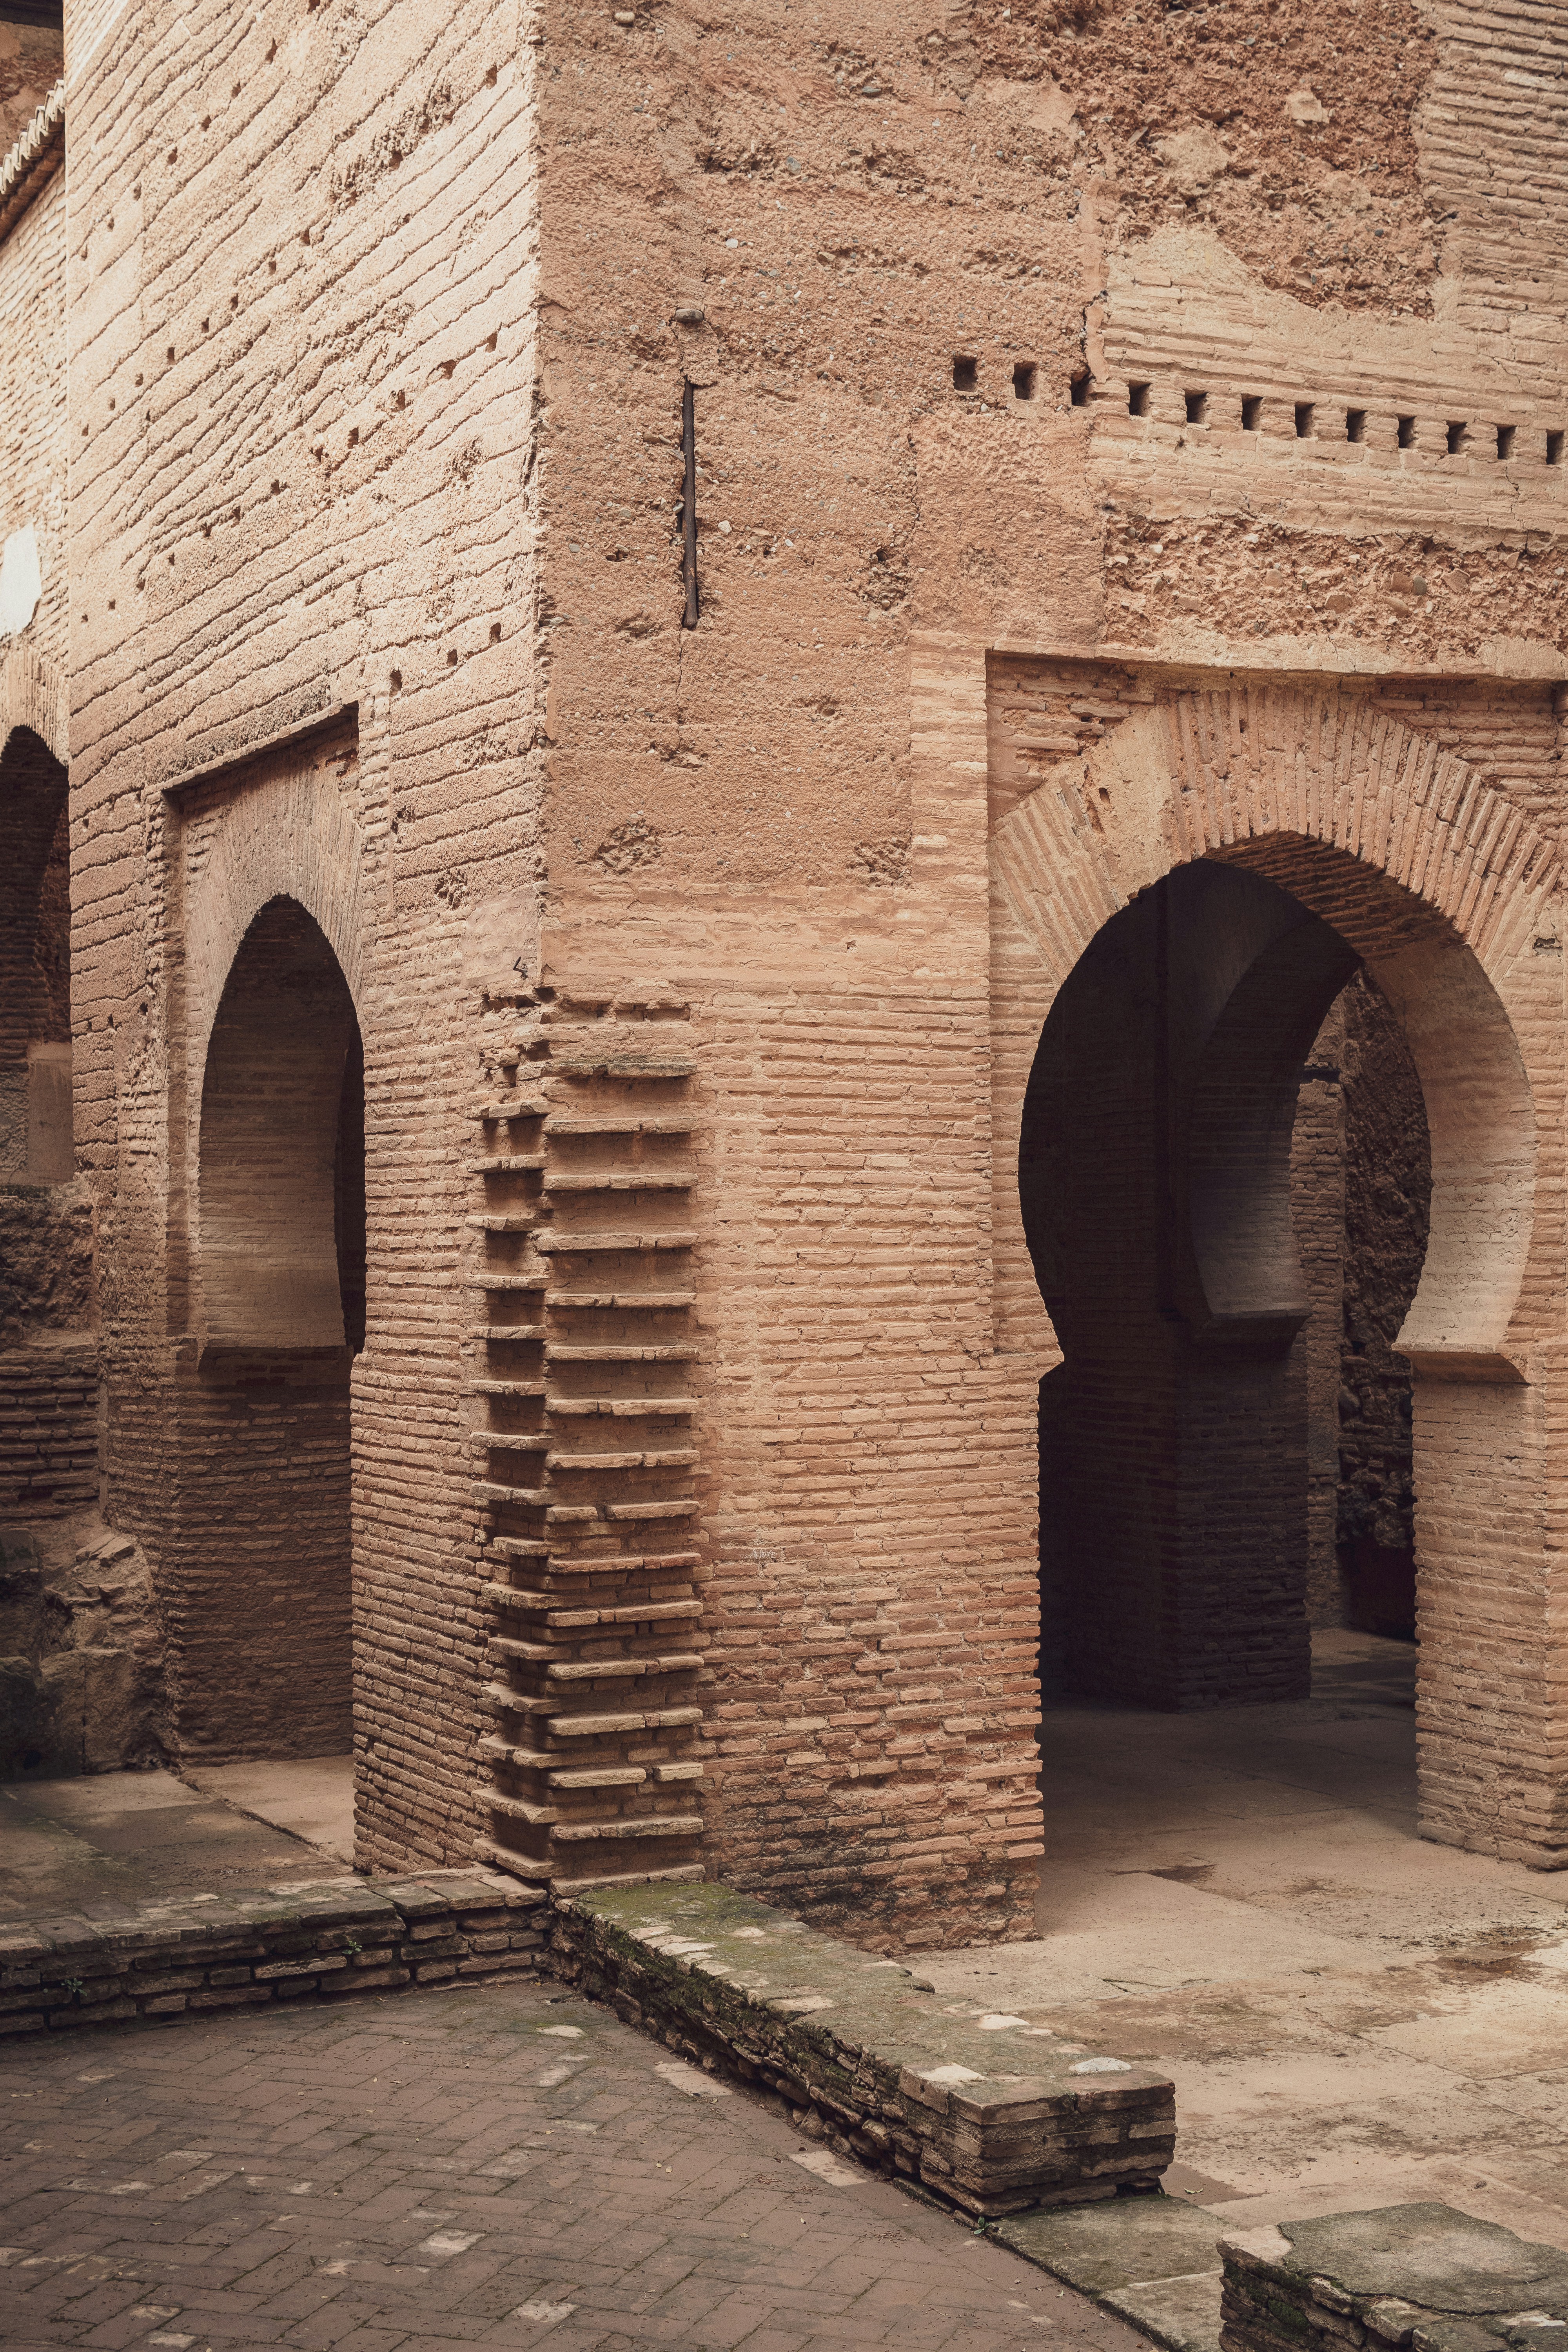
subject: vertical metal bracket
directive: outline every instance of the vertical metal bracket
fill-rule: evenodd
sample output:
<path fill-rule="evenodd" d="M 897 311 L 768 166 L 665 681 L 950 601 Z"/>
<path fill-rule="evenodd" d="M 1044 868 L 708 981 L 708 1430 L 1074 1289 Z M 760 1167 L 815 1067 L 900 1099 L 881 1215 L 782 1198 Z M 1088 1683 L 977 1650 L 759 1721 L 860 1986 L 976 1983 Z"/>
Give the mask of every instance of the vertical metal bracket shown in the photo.
<path fill-rule="evenodd" d="M 685 598 L 682 625 L 689 629 L 697 626 L 700 615 L 697 554 L 695 420 L 695 387 L 689 380 L 684 383 L 682 409 L 682 450 L 684 467 L 683 509 L 683 573 Z"/>

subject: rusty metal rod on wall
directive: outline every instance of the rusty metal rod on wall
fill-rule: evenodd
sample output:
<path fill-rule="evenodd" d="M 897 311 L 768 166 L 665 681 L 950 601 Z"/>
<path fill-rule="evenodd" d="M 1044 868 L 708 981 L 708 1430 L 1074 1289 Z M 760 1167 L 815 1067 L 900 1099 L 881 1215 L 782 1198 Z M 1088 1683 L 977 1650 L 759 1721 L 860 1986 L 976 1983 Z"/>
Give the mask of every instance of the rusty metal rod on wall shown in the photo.
<path fill-rule="evenodd" d="M 699 594 L 697 563 L 695 418 L 695 392 L 690 380 L 684 383 L 682 412 L 682 450 L 684 464 L 683 514 L 683 573 L 686 601 L 681 625 L 692 629 L 699 622 Z"/>

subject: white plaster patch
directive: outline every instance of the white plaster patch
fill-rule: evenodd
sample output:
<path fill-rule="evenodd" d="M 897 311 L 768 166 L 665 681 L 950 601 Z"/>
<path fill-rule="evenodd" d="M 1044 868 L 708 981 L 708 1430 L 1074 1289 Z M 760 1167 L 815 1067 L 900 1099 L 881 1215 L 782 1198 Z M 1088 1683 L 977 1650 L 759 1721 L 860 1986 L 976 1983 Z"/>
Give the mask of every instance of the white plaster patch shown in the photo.
<path fill-rule="evenodd" d="M 1068 2070 L 1074 2074 L 1100 2074 L 1132 2071 L 1130 2063 L 1102 2056 L 1090 2058 L 1076 2063 Z"/>
<path fill-rule="evenodd" d="M 423 2254 L 443 2258 L 459 2254 L 478 2242 L 479 2234 L 457 2231 L 437 2231 L 419 2243 L 416 2251 Z"/>
<path fill-rule="evenodd" d="M 954 2063 L 927 2072 L 920 2078 L 927 2082 L 944 2086 L 953 2086 L 984 2079 L 983 2075 L 977 2071 Z"/>
<path fill-rule="evenodd" d="M 536 2302 L 516 2306 L 510 2315 L 514 2318 L 531 2322 L 541 2325 L 552 2325 L 570 2315 L 577 2306 L 570 2303 L 552 2304 Z"/>
<path fill-rule="evenodd" d="M 571 2079 L 583 2060 L 572 2060 L 546 2069 L 535 2079 L 533 2086 L 547 2089 L 557 2087 Z"/>
<path fill-rule="evenodd" d="M 710 2076 L 698 2067 L 678 2061 L 658 2064 L 653 2072 L 672 2087 L 687 2095 L 720 2098 L 730 2095 L 729 2086 Z"/>
<path fill-rule="evenodd" d="M 981 2015 L 976 2021 L 979 2030 L 991 2032 L 1026 2026 L 1026 2020 L 1019 2016 L 1003 2013 Z"/>
<path fill-rule="evenodd" d="M 31 622 L 41 596 L 41 571 L 35 528 L 29 523 L 5 539 L 0 557 L 0 635 L 14 635 L 26 628 Z M 86 2076 L 78 2079 L 95 2080 L 108 2077 Z"/>
<path fill-rule="evenodd" d="M 866 2177 L 824 2148 L 796 2151 L 791 2159 L 819 2179 L 837 2186 L 862 2186 Z"/>
<path fill-rule="evenodd" d="M 566 2025 L 561 2025 L 536 2029 L 541 2034 L 559 2038 L 585 2038 L 584 2030 Z"/>

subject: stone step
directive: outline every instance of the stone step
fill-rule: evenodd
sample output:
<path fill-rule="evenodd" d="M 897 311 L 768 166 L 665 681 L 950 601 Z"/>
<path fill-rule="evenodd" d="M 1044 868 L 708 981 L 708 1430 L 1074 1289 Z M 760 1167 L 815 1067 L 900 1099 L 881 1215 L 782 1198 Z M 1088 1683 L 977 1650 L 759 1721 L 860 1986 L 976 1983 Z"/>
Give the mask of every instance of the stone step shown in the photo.
<path fill-rule="evenodd" d="M 564 1695 L 559 1691 L 545 1695 L 521 1692 L 505 1684 L 490 1682 L 479 1685 L 479 1700 L 500 1714 L 547 1718 L 543 1727 L 551 1737 L 604 1738 L 669 1729 L 697 1727 L 704 1720 L 702 1707 L 692 1705 L 645 1711 L 565 1715 L 560 1713 Z"/>
<path fill-rule="evenodd" d="M 485 1735 L 479 1742 L 479 1755 L 491 1767 L 547 1774 L 551 1784 L 566 1788 L 647 1784 L 648 1773 L 645 1767 L 616 1764 L 574 1768 L 563 1766 L 561 1756 L 553 1751 L 540 1751 L 513 1746 L 493 1735 Z"/>
<path fill-rule="evenodd" d="M 1019 2255 L 1087 2295 L 1166 2347 L 1178 2344 L 1184 2352 L 1218 2352 L 1221 2290 L 1219 2240 L 1226 2225 L 1219 2214 L 1161 2194 L 1040 2208 L 1006 2217 L 994 2226 L 997 2239 Z"/>
<path fill-rule="evenodd" d="M 554 1738 L 589 1737 L 596 1738 L 700 1726 L 704 1718 L 701 1707 L 693 1706 L 638 1713 L 622 1713 L 574 1716 L 551 1715 L 544 1728 Z M 561 1700 L 557 1694 L 549 1704 L 558 1708 Z"/>
<path fill-rule="evenodd" d="M 559 1646 L 524 1642 L 504 1636 L 491 1636 L 487 1645 L 487 1658 L 490 1664 L 540 1666 L 551 1681 L 635 1680 L 655 1675 L 697 1671 L 701 1663 L 700 1655 L 691 1653 L 673 1653 L 650 1657 L 619 1654 L 600 1659 L 574 1660 L 566 1655 Z"/>
<path fill-rule="evenodd" d="M 476 1481 L 473 1490 L 474 1500 L 481 1505 L 494 1506 L 513 1505 L 527 1508 L 540 1508 L 548 1507 L 550 1496 L 542 1490 L 527 1488 L 489 1481 Z"/>
<path fill-rule="evenodd" d="M 558 1874 L 553 1861 L 526 1856 L 482 1836 L 475 1836 L 471 1849 L 476 1859 L 487 1867 L 505 1873 L 526 1885 L 549 1890 Z"/>
<path fill-rule="evenodd" d="M 1265 2352 L 1286 2343 L 1302 2352 L 1342 2352 L 1368 2341 L 1380 2348 L 1414 2343 L 1418 2352 L 1517 2352 L 1521 2346 L 1546 2345 L 1568 2324 L 1568 2256 L 1560 2244 L 1526 2241 L 1507 2228 L 1442 2202 L 1426 2200 L 1237 2228 L 1233 2221 L 1221 2224 L 1217 2251 L 1223 2264 L 1219 2342 L 1229 2352 Z M 1538 2203 L 1542 2220 L 1558 2217 Z"/>
<path fill-rule="evenodd" d="M 695 1497 L 652 1502 L 606 1502 L 603 1507 L 606 1517 L 616 1521 L 637 1521 L 672 1518 L 695 1515 L 699 1507 Z"/>
<path fill-rule="evenodd" d="M 470 1213 L 464 1221 L 470 1230 L 504 1234 L 521 1234 L 532 1230 L 539 1222 L 540 1212 L 532 1209 Z"/>
<path fill-rule="evenodd" d="M 544 1615 L 550 1629 L 565 1631 L 588 1628 L 596 1625 L 622 1625 L 700 1619 L 705 1605 L 699 1600 L 626 1602 L 601 1608 L 563 1606 L 554 1595 L 490 1581 L 481 1588 L 481 1594 L 500 1606 L 527 1613 Z"/>
<path fill-rule="evenodd" d="M 675 1675 L 698 1671 L 703 1663 L 700 1653 L 670 1653 L 653 1657 L 616 1657 L 609 1659 L 552 1662 L 544 1667 L 548 1680 L 563 1683 L 616 1679 L 637 1679 L 654 1675 Z"/>
<path fill-rule="evenodd" d="M 661 1115 L 647 1116 L 631 1112 L 589 1116 L 552 1114 L 547 1118 L 544 1132 L 550 1136 L 580 1136 L 629 1134 L 653 1134 L 666 1136 L 687 1136 L 695 1131 L 693 1124 L 688 1118 Z"/>
<path fill-rule="evenodd" d="M 700 1838 L 706 1827 L 701 1815 L 680 1816 L 645 1816 L 617 1819 L 596 1823 L 573 1823 L 557 1826 L 552 1832 L 553 1843 L 584 1843 L 592 1841 L 676 1837 Z"/>
<path fill-rule="evenodd" d="M 498 1272 L 487 1265 L 481 1269 L 475 1286 L 488 1293 L 517 1292 L 523 1293 L 546 1292 L 550 1276 L 542 1273 L 513 1274 Z"/>
<path fill-rule="evenodd" d="M 521 1821 L 530 1827 L 548 1827 L 559 1822 L 559 1813 L 553 1807 L 539 1805 L 525 1800 L 490 1790 L 481 1792 L 481 1801 L 488 1810 L 505 1818 Z"/>
<path fill-rule="evenodd" d="M 545 1349 L 548 1362 L 652 1362 L 700 1360 L 702 1351 L 696 1344 L 686 1342 L 666 1342 L 648 1344 L 576 1344 L 550 1339 Z"/>
<path fill-rule="evenodd" d="M 506 1559 L 530 1562 L 535 1566 L 542 1559 L 548 1570 L 550 1548 L 542 1540 L 499 1536 L 489 1538 L 489 1549 L 500 1553 Z"/>
<path fill-rule="evenodd" d="M 491 1451 L 540 1452 L 547 1450 L 551 1441 L 546 1433 L 511 1433 L 489 1430 L 469 1433 L 469 1449 L 479 1454 Z"/>
<path fill-rule="evenodd" d="M 699 1457 L 695 1448 L 579 1454 L 553 1451 L 548 1455 L 547 1468 L 558 1472 L 616 1471 L 695 1466 Z"/>
<path fill-rule="evenodd" d="M 544 1338 L 543 1325 L 537 1323 L 520 1324 L 487 1324 L 472 1327 L 468 1335 L 470 1339 L 486 1344 L 510 1344 L 521 1342 L 538 1342 Z"/>
<path fill-rule="evenodd" d="M 700 1567 L 702 1555 L 694 1549 L 647 1555 L 565 1553 L 550 1549 L 546 1564 L 549 1574 L 578 1580 L 608 1578 L 619 1580 L 633 1573 L 666 1574 Z M 531 1553 L 545 1548 L 528 1541 L 520 1548 Z M 503 1549 L 512 1539 L 494 1538 L 494 1549 Z"/>
<path fill-rule="evenodd" d="M 514 1097 L 500 1097 L 476 1106 L 470 1116 L 477 1121 L 487 1124 L 500 1124 L 525 1118 L 541 1118 L 546 1116 L 548 1105 L 542 1094 L 519 1094 Z"/>
<path fill-rule="evenodd" d="M 695 1056 L 689 1052 L 639 1050 L 632 1046 L 607 1043 L 575 1042 L 556 1034 L 550 1041 L 550 1066 L 552 1074 L 581 1077 L 598 1076 L 634 1079 L 677 1079 L 691 1077 L 696 1068 Z"/>
<path fill-rule="evenodd" d="M 543 1254 L 576 1254 L 685 1250 L 694 1246 L 698 1236 L 692 1228 L 639 1233 L 605 1230 L 579 1229 L 568 1233 L 554 1228 L 536 1234 L 535 1247 Z"/>
<path fill-rule="evenodd" d="M 542 1171 L 547 1164 L 543 1154 L 524 1155 L 495 1155 L 470 1161 L 468 1165 L 468 1173 L 477 1176 L 531 1173 Z"/>
<path fill-rule="evenodd" d="M 612 1874 L 596 1872 L 581 1876 L 558 1874 L 551 1882 L 552 1891 L 566 1899 L 580 1894 L 635 1886 L 700 1882 L 707 1876 L 704 1864 L 698 1863 Z"/>
<path fill-rule="evenodd" d="M 930 2196 L 987 2220 L 1081 2200 L 1110 2214 L 1117 2205 L 1157 2205 L 1160 2177 L 1171 2161 L 1175 2123 L 1173 2084 L 1154 2068 L 1104 2058 L 1084 2061 L 1019 2022 L 951 2007 L 905 1968 L 879 1961 L 724 1885 L 693 1885 L 687 1897 L 640 1885 L 592 1898 L 558 1879 L 557 1954 L 580 1961 L 579 1990 L 615 2007 L 635 2000 L 639 2022 L 672 2045 L 784 2094 L 829 2146 L 897 2170 Z M 1268 2332 L 1226 2336 L 1237 2352 L 1294 2345 L 1303 2352 L 1351 2352 L 1363 2332 L 1342 2325 L 1333 2339 L 1304 2334 L 1292 2309 L 1276 2300 Z M 1177 2326 L 1156 2338 L 1172 2352 L 1192 2342 L 1176 2314 Z M 1358 2216 L 1370 2244 L 1385 2214 Z M 1458 2330 L 1433 2344 L 1461 2352 Z M 1513 2310 L 1538 2292 L 1520 2284 Z M 1200 2244 L 1185 2259 L 1194 2266 L 1205 2258 Z M 1447 2310 L 1474 2308 L 1448 2294 Z M 651 1833 L 672 1833 L 668 1816 Z"/>
<path fill-rule="evenodd" d="M 524 1381 L 479 1378 L 466 1383 L 465 1393 L 499 1397 L 539 1397 L 547 1393 L 543 1380 Z"/>
<path fill-rule="evenodd" d="M 602 1292 L 549 1288 L 545 1290 L 545 1306 L 556 1308 L 658 1312 L 689 1308 L 696 1304 L 696 1291 L 607 1291 Z M 542 1286 L 534 1278 L 529 1277 L 516 1286 L 534 1288 Z M 488 1280 L 483 1286 L 487 1290 L 508 1286 L 504 1284 Z"/>
<path fill-rule="evenodd" d="M 657 1191 L 691 1191 L 697 1179 L 691 1174 L 655 1172 L 647 1171 L 589 1172 L 552 1172 L 547 1188 L 551 1194 Z"/>
<path fill-rule="evenodd" d="M 616 1398 L 612 1397 L 564 1397 L 552 1391 L 547 1397 L 547 1410 L 553 1415 L 565 1418 L 576 1417 L 641 1418 L 689 1415 L 697 1410 L 699 1400 L 689 1396 Z"/>

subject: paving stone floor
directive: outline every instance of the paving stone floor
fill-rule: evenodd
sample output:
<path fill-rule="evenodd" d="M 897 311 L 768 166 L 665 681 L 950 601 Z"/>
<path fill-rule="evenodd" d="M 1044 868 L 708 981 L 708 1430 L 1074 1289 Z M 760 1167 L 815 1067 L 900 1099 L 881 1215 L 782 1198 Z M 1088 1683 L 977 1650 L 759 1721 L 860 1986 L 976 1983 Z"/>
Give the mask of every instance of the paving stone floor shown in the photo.
<path fill-rule="evenodd" d="M 606 2012 L 544 1983 L 363 1999 L 340 2007 L 234 2014 L 204 2025 L 140 2026 L 13 2047 L 0 2054 L 4 2175 L 0 2257 L 0 2340 L 13 2352 L 62 2345 L 203 2352 L 279 2345 L 336 2352 L 435 2352 L 455 2346 L 743 2347 L 750 2352 L 885 2344 L 907 2352 L 993 2352 L 1050 2342 L 1065 2352 L 1139 2352 L 1145 2340 L 1007 2251 L 819 2148 L 742 2088 L 722 2089 Z"/>

